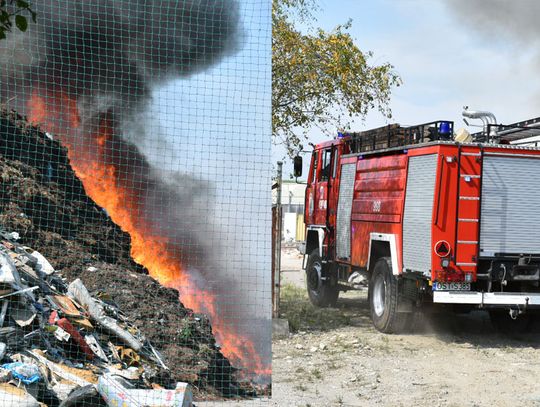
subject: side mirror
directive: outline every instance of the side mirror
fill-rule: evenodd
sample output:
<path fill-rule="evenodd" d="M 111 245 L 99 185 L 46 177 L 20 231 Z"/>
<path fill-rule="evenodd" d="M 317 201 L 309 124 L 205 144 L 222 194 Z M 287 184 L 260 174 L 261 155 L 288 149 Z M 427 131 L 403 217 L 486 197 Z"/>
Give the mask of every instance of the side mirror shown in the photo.
<path fill-rule="evenodd" d="M 303 163 L 302 158 L 301 156 L 295 156 L 294 159 L 294 176 L 297 178 L 302 176 Z"/>

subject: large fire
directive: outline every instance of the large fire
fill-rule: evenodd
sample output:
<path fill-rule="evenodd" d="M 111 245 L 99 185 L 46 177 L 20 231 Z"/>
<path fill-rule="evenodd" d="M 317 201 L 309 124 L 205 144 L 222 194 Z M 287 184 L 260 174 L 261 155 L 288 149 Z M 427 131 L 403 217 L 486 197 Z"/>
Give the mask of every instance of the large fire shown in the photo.
<path fill-rule="evenodd" d="M 203 291 L 190 279 L 190 275 L 183 270 L 180 255 L 166 238 L 156 234 L 140 215 L 142 211 L 139 204 L 137 187 L 132 184 L 124 182 L 118 168 L 106 160 L 113 152 L 110 144 L 113 127 L 107 118 L 102 120 L 98 131 L 90 137 L 85 137 L 84 142 L 76 136 L 81 123 L 76 101 L 65 94 L 47 95 L 47 100 L 35 91 L 29 101 L 28 108 L 30 121 L 57 135 L 68 150 L 68 155 L 73 169 L 82 182 L 88 196 L 104 209 L 115 223 L 131 236 L 131 255 L 136 262 L 146 267 L 151 275 L 164 285 L 178 289 L 180 293 L 182 303 L 195 311 L 207 314 L 211 321 L 217 341 L 221 346 L 222 352 L 234 366 L 243 368 L 248 375 L 269 376 L 270 368 L 263 363 L 251 339 L 242 337 L 220 318 L 219 307 L 214 296 L 207 291 Z"/>

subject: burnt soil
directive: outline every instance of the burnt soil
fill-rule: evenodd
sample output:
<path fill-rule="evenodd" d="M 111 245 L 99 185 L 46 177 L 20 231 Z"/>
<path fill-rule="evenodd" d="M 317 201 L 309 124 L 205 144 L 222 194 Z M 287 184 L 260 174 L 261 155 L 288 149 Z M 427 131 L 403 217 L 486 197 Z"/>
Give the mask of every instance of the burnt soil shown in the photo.
<path fill-rule="evenodd" d="M 236 371 L 216 346 L 211 326 L 206 316 L 194 313 L 181 304 L 177 290 L 164 287 L 148 275 L 147 270 L 133 261 L 130 256 L 130 237 L 111 221 L 107 214 L 86 195 L 82 184 L 71 169 L 66 149 L 38 128 L 28 124 L 25 118 L 12 111 L 0 109 L 0 229 L 21 234 L 19 242 L 40 252 L 69 282 L 79 277 L 90 291 L 117 304 L 122 311 L 142 332 L 160 352 L 170 369 L 170 376 L 163 378 L 165 382 L 185 381 L 193 385 L 195 398 L 204 399 L 253 395 L 253 387 L 237 380 Z"/>

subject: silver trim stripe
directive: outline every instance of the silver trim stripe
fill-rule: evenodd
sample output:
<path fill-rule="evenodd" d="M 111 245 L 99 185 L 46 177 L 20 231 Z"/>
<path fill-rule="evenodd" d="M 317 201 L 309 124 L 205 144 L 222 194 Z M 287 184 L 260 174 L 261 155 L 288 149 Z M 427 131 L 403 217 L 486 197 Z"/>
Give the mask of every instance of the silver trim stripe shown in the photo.
<path fill-rule="evenodd" d="M 462 241 L 458 240 L 457 243 L 460 244 L 478 244 L 478 241 Z"/>
<path fill-rule="evenodd" d="M 477 263 L 456 263 L 457 266 L 470 266 L 472 267 L 477 266 Z"/>
<path fill-rule="evenodd" d="M 464 156 L 481 156 L 481 153 L 474 153 L 466 152 L 462 152 L 461 155 Z"/>
<path fill-rule="evenodd" d="M 528 305 L 532 305 L 536 306 L 540 305 L 540 293 L 491 293 L 471 292 L 433 291 L 433 301 L 436 303 L 474 304 L 479 305 L 496 305 L 505 306 Z"/>
<path fill-rule="evenodd" d="M 459 175 L 463 178 L 465 177 L 469 177 L 474 179 L 478 179 L 482 177 L 479 175 L 463 174 Z"/>
<path fill-rule="evenodd" d="M 460 196 L 459 199 L 462 200 L 480 200 L 480 197 L 466 196 Z"/>
<path fill-rule="evenodd" d="M 480 220 L 478 219 L 473 219 L 463 218 L 459 218 L 458 221 L 461 222 L 477 222 Z"/>

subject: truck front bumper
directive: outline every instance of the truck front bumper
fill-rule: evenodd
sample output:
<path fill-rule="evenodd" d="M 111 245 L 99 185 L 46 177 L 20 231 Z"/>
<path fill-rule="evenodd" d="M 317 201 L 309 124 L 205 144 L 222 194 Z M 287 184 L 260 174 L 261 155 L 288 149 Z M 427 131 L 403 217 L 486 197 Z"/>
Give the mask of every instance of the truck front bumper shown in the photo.
<path fill-rule="evenodd" d="M 540 293 L 514 293 L 510 292 L 506 293 L 497 292 L 485 293 L 480 292 L 450 291 L 433 291 L 433 299 L 434 303 L 462 304 L 466 304 L 484 306 L 500 306 L 498 307 L 509 306 L 540 307 Z"/>

